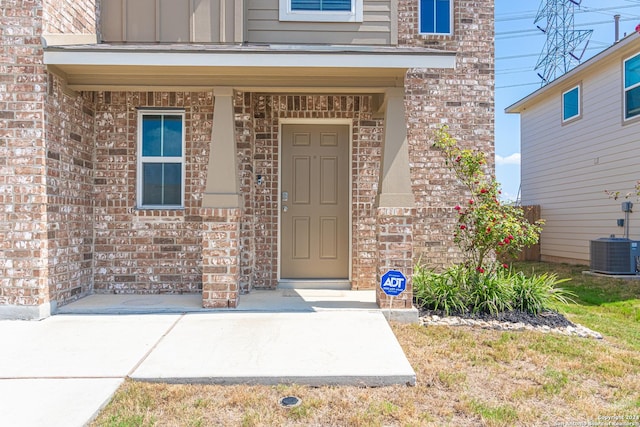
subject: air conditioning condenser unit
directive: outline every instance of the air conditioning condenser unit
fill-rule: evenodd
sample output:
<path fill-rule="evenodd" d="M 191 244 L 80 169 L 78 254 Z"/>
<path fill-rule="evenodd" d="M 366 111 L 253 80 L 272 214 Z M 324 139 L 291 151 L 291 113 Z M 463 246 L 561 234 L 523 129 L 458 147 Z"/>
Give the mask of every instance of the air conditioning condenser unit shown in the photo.
<path fill-rule="evenodd" d="M 640 248 L 640 242 L 623 238 L 602 238 L 590 241 L 590 271 L 595 272 L 609 274 L 636 274 L 639 272 Z"/>

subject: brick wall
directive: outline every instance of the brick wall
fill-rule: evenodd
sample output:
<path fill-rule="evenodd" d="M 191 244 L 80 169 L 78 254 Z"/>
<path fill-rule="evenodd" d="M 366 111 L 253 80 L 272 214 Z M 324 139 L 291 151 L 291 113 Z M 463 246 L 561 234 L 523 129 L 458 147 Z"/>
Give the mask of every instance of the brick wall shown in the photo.
<path fill-rule="evenodd" d="M 448 126 L 451 134 L 464 146 L 477 148 L 488 154 L 489 169 L 493 172 L 494 148 L 494 0 L 459 0 L 455 2 L 454 17 L 454 32 L 452 36 L 420 35 L 418 29 L 418 1 L 399 0 L 399 43 L 404 46 L 417 46 L 458 52 L 455 70 L 421 69 L 409 70 L 406 80 L 406 101 L 413 190 L 416 197 L 417 212 L 413 238 L 415 243 L 414 260 L 435 267 L 444 267 L 459 259 L 459 253 L 453 242 L 455 215 L 451 208 L 464 199 L 464 191 L 446 169 L 441 154 L 431 147 L 433 131 L 444 124 Z"/>
<path fill-rule="evenodd" d="M 97 8 L 97 0 L 42 0 L 43 4 L 43 33 L 48 34 L 95 34 L 97 30 L 96 26 Z"/>
<path fill-rule="evenodd" d="M 40 42 L 42 8 L 39 0 L 4 0 L 0 9 L 0 304 L 38 306 L 48 303 L 46 254 L 47 250 L 45 161 L 46 157 L 44 128 L 43 121 L 47 82 L 45 70 L 42 64 L 42 50 Z"/>
<path fill-rule="evenodd" d="M 213 117 L 213 96 L 211 92 L 98 92 L 96 100 L 95 218 L 95 292 L 135 293 L 199 292 L 202 285 L 201 257 L 202 247 L 202 218 L 199 211 L 206 182 L 206 171 L 211 140 L 211 129 Z M 137 107 L 185 108 L 186 172 L 184 210 L 140 210 L 136 208 L 136 187 Z"/>
<path fill-rule="evenodd" d="M 45 111 L 46 135 L 46 168 L 47 198 L 46 213 L 47 217 L 48 281 L 50 297 L 60 305 L 79 298 L 91 292 L 93 287 L 93 238 L 94 130 L 94 96 L 91 92 L 82 95 L 65 90 L 64 82 L 58 77 L 50 73 L 48 80 L 48 93 Z"/>

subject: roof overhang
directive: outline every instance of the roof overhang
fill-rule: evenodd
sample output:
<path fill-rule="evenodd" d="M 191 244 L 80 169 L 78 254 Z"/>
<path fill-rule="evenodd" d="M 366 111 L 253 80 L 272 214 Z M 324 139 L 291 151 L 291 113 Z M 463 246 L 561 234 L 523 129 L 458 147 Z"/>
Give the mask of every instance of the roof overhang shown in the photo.
<path fill-rule="evenodd" d="M 403 86 L 407 70 L 415 68 L 450 69 L 455 67 L 455 53 L 430 49 L 349 47 L 267 46 L 261 47 L 231 46 L 157 45 L 98 45 L 56 46 L 45 47 L 44 62 L 54 71 L 64 76 L 69 88 L 76 90 L 159 90 L 181 89 L 195 90 L 217 86 L 233 86 L 243 90 L 287 91 L 329 90 L 350 92 L 365 91 L 379 91 L 385 87 Z"/>
<path fill-rule="evenodd" d="M 616 54 L 622 54 L 634 48 L 636 44 L 640 44 L 640 34 L 636 33 L 631 34 L 617 43 L 599 53 L 558 78 L 504 109 L 506 113 L 520 113 L 543 96 L 549 93 L 555 89 L 561 87 L 570 80 L 582 73 L 593 68 L 602 61 Z"/>

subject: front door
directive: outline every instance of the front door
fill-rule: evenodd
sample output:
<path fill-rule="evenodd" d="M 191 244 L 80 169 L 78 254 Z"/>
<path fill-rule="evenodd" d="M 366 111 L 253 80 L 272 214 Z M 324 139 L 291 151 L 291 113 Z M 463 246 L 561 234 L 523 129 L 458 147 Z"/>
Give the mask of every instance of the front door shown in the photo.
<path fill-rule="evenodd" d="M 343 125 L 282 125 L 281 231 L 281 279 L 348 279 L 349 257 L 349 164 L 349 126 Z"/>

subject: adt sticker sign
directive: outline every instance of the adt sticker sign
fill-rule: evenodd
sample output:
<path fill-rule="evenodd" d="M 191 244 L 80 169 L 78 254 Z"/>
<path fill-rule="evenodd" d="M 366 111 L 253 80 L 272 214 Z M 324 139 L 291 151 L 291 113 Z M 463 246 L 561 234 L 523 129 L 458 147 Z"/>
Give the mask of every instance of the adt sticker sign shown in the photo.
<path fill-rule="evenodd" d="M 381 288 L 386 295 L 393 296 L 397 296 L 406 290 L 406 278 L 400 271 L 394 270 L 390 270 L 382 276 L 381 281 Z"/>

